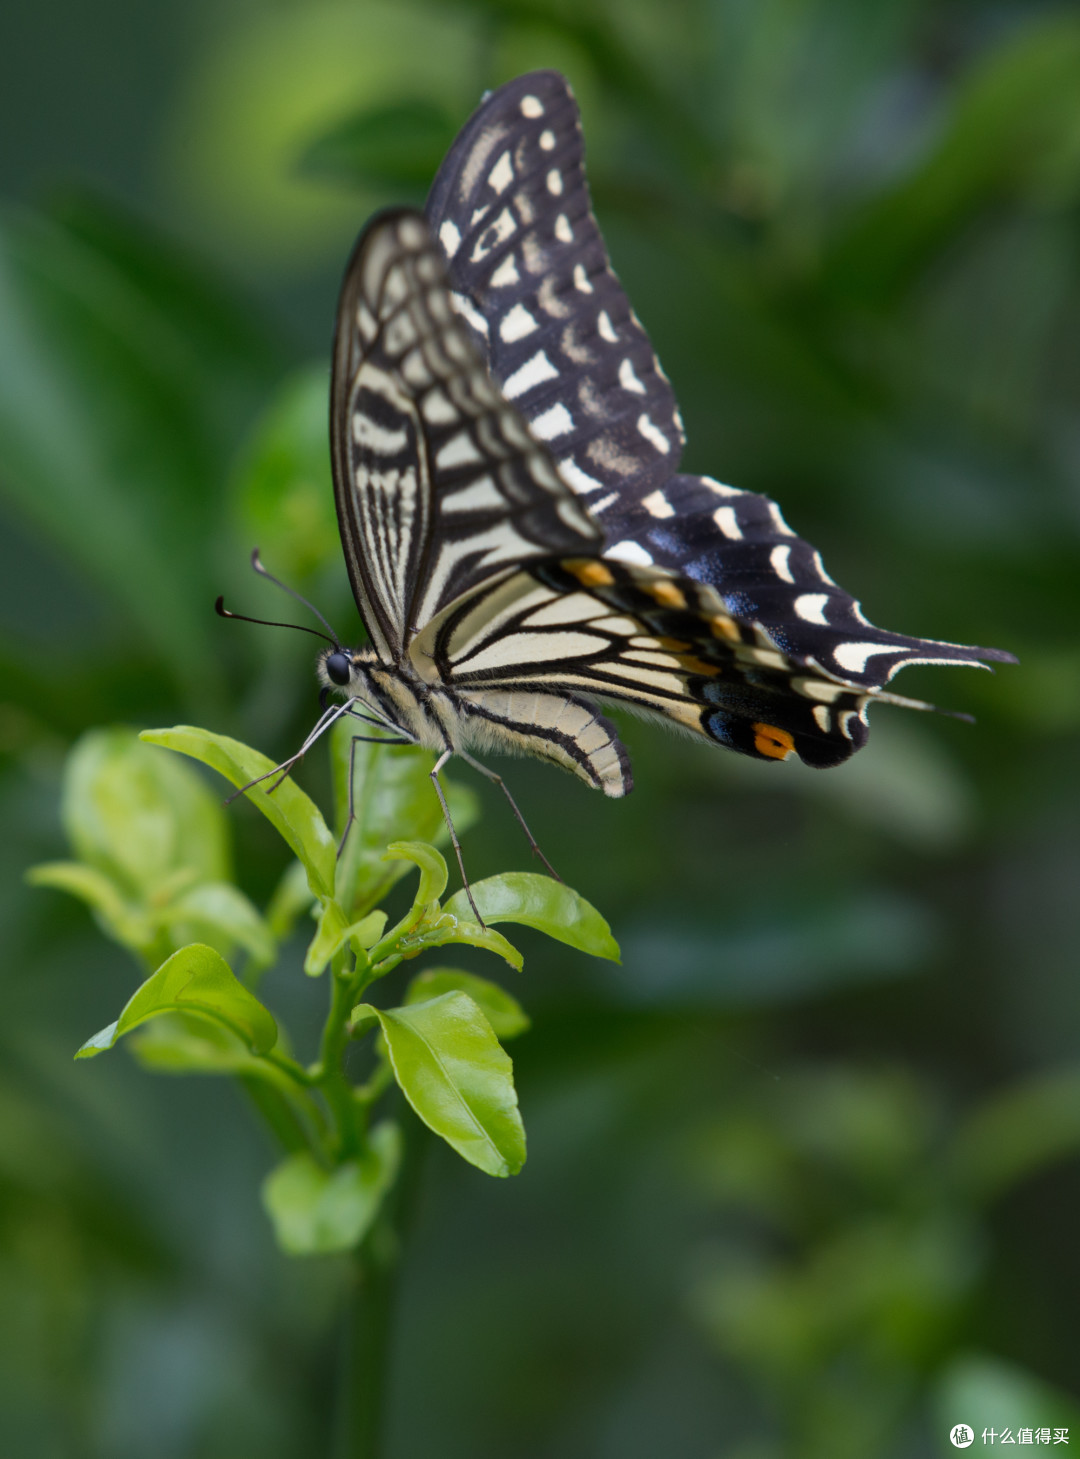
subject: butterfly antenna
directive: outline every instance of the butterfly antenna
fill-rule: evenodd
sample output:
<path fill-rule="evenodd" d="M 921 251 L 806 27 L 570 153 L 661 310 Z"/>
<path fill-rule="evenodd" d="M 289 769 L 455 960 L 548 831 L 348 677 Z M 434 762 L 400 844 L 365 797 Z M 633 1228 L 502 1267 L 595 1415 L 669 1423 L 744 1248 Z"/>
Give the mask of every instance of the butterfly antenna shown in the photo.
<path fill-rule="evenodd" d="M 335 647 L 340 647 L 340 640 L 322 613 L 308 600 L 296 590 L 283 582 L 268 571 L 262 563 L 259 554 L 259 548 L 252 551 L 251 564 L 254 571 L 265 578 L 305 607 L 322 623 Z"/>
<path fill-rule="evenodd" d="M 339 649 L 340 645 L 337 640 L 307 626 L 270 620 L 264 620 L 236 613 L 225 608 L 223 595 L 219 595 L 215 603 L 215 610 L 218 615 L 227 619 L 233 619 L 265 626 L 277 626 L 295 629 L 309 633 L 330 643 L 335 649 Z"/>

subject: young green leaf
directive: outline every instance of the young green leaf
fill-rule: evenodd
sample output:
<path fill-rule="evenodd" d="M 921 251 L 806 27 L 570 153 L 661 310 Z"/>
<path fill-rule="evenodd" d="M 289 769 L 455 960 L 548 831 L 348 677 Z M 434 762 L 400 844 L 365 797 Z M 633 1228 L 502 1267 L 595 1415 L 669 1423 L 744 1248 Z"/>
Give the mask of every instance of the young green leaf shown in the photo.
<path fill-rule="evenodd" d="M 594 956 L 619 961 L 619 949 L 604 918 L 574 890 L 549 877 L 533 873 L 512 872 L 491 877 L 472 885 L 472 894 L 485 923 L 508 921 L 521 923 L 537 929 L 555 939 Z M 461 918 L 472 916 L 466 893 L 462 889 L 448 900 L 443 910 Z"/>
<path fill-rule="evenodd" d="M 385 1194 L 395 1179 L 400 1160 L 400 1133 L 396 1125 L 386 1121 L 372 1130 L 369 1145 L 363 1154 L 328 1172 L 309 1152 L 294 1153 L 267 1176 L 262 1189 L 263 1202 L 273 1224 L 279 1245 L 289 1255 L 306 1256 L 354 1249 L 369 1229 Z"/>
<path fill-rule="evenodd" d="M 331 732 L 336 812 L 338 829 L 343 831 L 347 814 L 350 759 L 352 753 L 353 806 L 355 813 L 338 869 L 339 899 L 349 914 L 371 909 L 408 870 L 406 863 L 384 861 L 383 854 L 389 841 L 412 840 L 441 845 L 447 840 L 445 822 L 429 776 L 435 755 L 409 747 L 398 747 L 357 742 L 352 752 L 354 730 L 342 723 Z M 443 776 L 443 784 L 456 828 L 460 835 L 475 821 L 479 810 L 472 792 Z"/>
<path fill-rule="evenodd" d="M 490 1175 L 505 1176 L 516 1173 L 525 1161 L 525 1136 L 518 1109 L 511 1060 L 500 1045 L 486 1017 L 473 999 L 463 992 L 449 992 L 425 1002 L 383 1011 L 364 1004 L 353 1011 L 354 1020 L 375 1015 L 381 1026 L 395 1078 L 418 1116 L 468 1161 Z"/>
<path fill-rule="evenodd" d="M 194 880 L 229 880 L 226 815 L 204 781 L 186 764 L 141 745 L 134 732 L 123 727 L 88 731 L 76 744 L 65 765 L 62 810 L 65 829 L 77 857 L 113 879 L 132 899 L 149 899 L 180 870 L 187 870 Z"/>
<path fill-rule="evenodd" d="M 413 904 L 415 912 L 439 900 L 446 887 L 448 880 L 448 871 L 445 860 L 437 850 L 427 843 L 415 841 L 396 841 L 389 844 L 382 859 L 386 861 L 410 861 L 420 869 L 420 878 Z"/>
<path fill-rule="evenodd" d="M 53 888 L 67 892 L 83 901 L 92 909 L 106 933 L 122 945 L 142 955 L 153 945 L 155 934 L 148 915 L 128 903 L 114 881 L 105 873 L 83 863 L 75 862 L 44 863 L 26 871 L 26 880 L 30 885 Z"/>
<path fill-rule="evenodd" d="M 450 944 L 463 944 L 475 946 L 495 953 L 517 970 L 523 967 L 523 957 L 507 939 L 493 929 L 485 927 L 441 910 L 436 909 L 394 940 L 386 939 L 372 952 L 373 960 L 379 960 L 393 954 L 405 959 L 415 957 L 425 950 Z"/>
<path fill-rule="evenodd" d="M 375 943 L 384 930 L 387 919 L 386 913 L 378 910 L 359 920 L 349 923 L 337 902 L 331 899 L 325 903 L 319 919 L 316 933 L 308 949 L 303 968 L 309 976 L 319 976 L 327 964 L 348 941 L 356 948 L 366 949 Z"/>
<path fill-rule="evenodd" d="M 405 1003 L 409 1005 L 430 1000 L 448 992 L 459 991 L 470 996 L 484 1014 L 497 1038 L 502 1041 L 518 1036 L 529 1029 L 530 1020 L 516 999 L 498 985 L 480 976 L 452 968 L 428 968 L 416 975 L 411 981 L 406 992 Z"/>
<path fill-rule="evenodd" d="M 273 1048 L 278 1036 L 276 1023 L 269 1011 L 237 980 L 226 962 L 214 949 L 194 943 L 174 953 L 134 994 L 115 1023 L 102 1030 L 79 1049 L 75 1058 L 92 1057 L 112 1047 L 117 1039 L 149 1019 L 168 1012 L 184 1012 L 218 1022 L 240 1037 L 253 1054 L 264 1054 Z"/>
<path fill-rule="evenodd" d="M 275 783 L 272 777 L 246 790 L 247 797 L 271 822 L 304 865 L 312 892 L 319 897 L 333 896 L 335 875 L 336 845 L 318 807 L 288 776 L 271 794 L 270 787 Z M 178 726 L 168 729 L 144 731 L 140 739 L 186 754 L 211 766 L 238 788 L 274 770 L 273 762 L 259 752 L 231 738 L 195 727 Z"/>
<path fill-rule="evenodd" d="M 237 944 L 260 964 L 269 965 L 276 957 L 276 942 L 267 924 L 249 899 L 231 883 L 207 881 L 185 889 L 157 912 L 156 921 L 173 935 L 174 945 L 183 945 L 198 938 L 211 943 L 226 957 Z"/>

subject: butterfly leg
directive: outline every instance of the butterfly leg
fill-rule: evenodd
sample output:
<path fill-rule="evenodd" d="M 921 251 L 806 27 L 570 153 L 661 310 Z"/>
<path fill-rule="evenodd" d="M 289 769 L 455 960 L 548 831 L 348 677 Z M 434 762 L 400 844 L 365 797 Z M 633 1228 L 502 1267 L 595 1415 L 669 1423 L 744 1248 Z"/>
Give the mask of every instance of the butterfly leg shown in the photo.
<path fill-rule="evenodd" d="M 439 778 L 439 772 L 455 752 L 448 749 L 441 754 L 429 774 L 438 796 L 468 901 L 479 924 L 483 927 L 487 925 L 481 915 L 473 897 L 465 869 L 460 845 L 445 796 Z"/>
<path fill-rule="evenodd" d="M 270 787 L 269 794 L 277 789 L 295 766 L 302 761 L 307 751 L 324 732 L 343 714 L 349 709 L 347 705 L 333 706 L 324 712 L 297 752 L 284 762 L 243 785 L 227 798 L 224 804 L 229 805 L 241 795 L 272 776 L 279 775 L 279 779 Z"/>
<path fill-rule="evenodd" d="M 358 743 L 401 745 L 413 744 L 413 741 L 400 737 L 391 737 L 358 734 L 353 736 L 350 743 L 348 785 L 348 803 L 347 818 L 337 851 L 337 859 L 340 860 L 344 850 L 348 835 L 356 818 L 354 788 L 355 762 L 355 748 Z M 355 716 L 359 718 L 367 718 L 367 716 Z"/>
<path fill-rule="evenodd" d="M 503 778 L 491 769 L 468 754 L 458 751 L 459 757 L 490 781 L 498 786 L 507 799 L 514 815 L 522 829 L 534 854 L 540 859 L 552 877 L 559 882 L 563 881 L 544 854 L 532 833 Z"/>

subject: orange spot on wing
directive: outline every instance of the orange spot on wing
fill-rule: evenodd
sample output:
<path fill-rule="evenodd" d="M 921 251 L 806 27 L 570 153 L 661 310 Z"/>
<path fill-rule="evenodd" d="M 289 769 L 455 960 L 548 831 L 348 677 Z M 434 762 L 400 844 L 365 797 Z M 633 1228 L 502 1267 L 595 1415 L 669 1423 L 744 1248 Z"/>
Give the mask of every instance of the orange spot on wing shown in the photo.
<path fill-rule="evenodd" d="M 563 565 L 583 586 L 589 587 L 608 586 L 614 583 L 615 579 L 611 571 L 597 559 L 564 560 Z"/>
<path fill-rule="evenodd" d="M 763 723 L 754 723 L 752 727 L 755 735 L 754 746 L 758 753 L 767 757 L 783 760 L 794 751 L 794 742 L 790 733 L 778 727 Z"/>
<path fill-rule="evenodd" d="M 709 621 L 712 632 L 717 638 L 723 638 L 736 643 L 741 642 L 741 635 L 738 627 L 734 620 L 728 616 L 718 614 L 711 617 Z"/>
<path fill-rule="evenodd" d="M 681 609 L 686 608 L 687 602 L 684 594 L 675 583 L 664 579 L 659 579 L 643 586 L 654 600 L 666 607 Z"/>
<path fill-rule="evenodd" d="M 680 666 L 688 673 L 712 677 L 718 675 L 721 671 L 721 666 L 717 664 L 708 662 L 695 655 L 679 655 Z"/>

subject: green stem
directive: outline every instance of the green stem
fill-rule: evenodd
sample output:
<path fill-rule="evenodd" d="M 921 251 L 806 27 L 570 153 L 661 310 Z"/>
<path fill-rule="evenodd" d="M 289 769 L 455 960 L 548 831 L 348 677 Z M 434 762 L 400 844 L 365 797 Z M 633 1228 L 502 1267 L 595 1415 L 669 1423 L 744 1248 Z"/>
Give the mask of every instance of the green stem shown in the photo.
<path fill-rule="evenodd" d="M 344 1325 L 337 1406 L 334 1459 L 377 1459 L 382 1434 L 385 1382 L 396 1265 L 389 1232 L 380 1222 L 371 1236 L 350 1260 L 344 1315 Z"/>
<path fill-rule="evenodd" d="M 347 1021 L 355 1001 L 357 991 L 369 969 L 366 961 L 350 974 L 346 969 L 347 954 L 343 949 L 333 959 L 330 971 L 332 986 L 331 1005 L 323 1032 L 317 1071 L 310 1077 L 320 1086 L 335 1119 L 338 1134 L 340 1158 L 345 1159 L 358 1152 L 361 1142 L 361 1126 L 356 1105 L 343 1066 L 344 1054 L 348 1041 Z"/>

